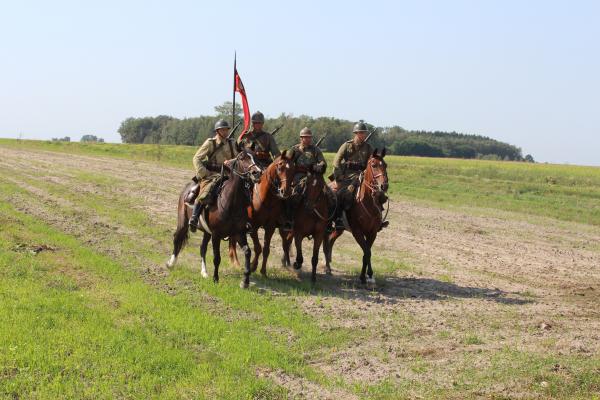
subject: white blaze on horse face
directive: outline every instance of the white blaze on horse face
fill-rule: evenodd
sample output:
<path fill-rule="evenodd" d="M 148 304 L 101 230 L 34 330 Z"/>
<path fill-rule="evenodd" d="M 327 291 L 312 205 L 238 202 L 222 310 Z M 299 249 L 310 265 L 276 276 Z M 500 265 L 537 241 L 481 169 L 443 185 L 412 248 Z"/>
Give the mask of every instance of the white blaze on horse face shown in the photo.
<path fill-rule="evenodd" d="M 286 169 L 289 169 L 290 167 L 289 163 L 286 163 L 285 165 Z"/>

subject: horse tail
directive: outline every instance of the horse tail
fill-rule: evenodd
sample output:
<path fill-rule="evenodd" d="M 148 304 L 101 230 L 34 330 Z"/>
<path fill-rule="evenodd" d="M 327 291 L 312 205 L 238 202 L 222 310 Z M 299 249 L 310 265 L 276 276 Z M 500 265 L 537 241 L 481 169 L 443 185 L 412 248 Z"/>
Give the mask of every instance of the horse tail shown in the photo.
<path fill-rule="evenodd" d="M 189 219 L 188 212 L 188 207 L 185 200 L 190 190 L 194 183 L 190 182 L 183 189 L 179 197 L 178 203 L 177 226 L 176 230 L 173 236 L 173 254 L 176 258 L 189 238 L 189 227 L 188 223 Z"/>

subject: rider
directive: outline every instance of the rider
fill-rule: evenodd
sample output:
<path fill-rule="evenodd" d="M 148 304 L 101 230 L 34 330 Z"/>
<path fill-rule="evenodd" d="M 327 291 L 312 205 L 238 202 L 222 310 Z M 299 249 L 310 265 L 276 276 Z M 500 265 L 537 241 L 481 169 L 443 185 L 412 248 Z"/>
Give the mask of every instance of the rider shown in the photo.
<path fill-rule="evenodd" d="M 300 143 L 293 146 L 292 151 L 295 168 L 295 173 L 293 183 L 294 191 L 294 195 L 285 202 L 285 220 L 283 230 L 291 230 L 293 227 L 294 210 L 300 204 L 301 196 L 297 191 L 302 184 L 304 178 L 310 173 L 324 174 L 327 166 L 326 162 L 320 149 L 312 144 L 312 132 L 307 126 L 300 131 Z"/>
<path fill-rule="evenodd" d="M 344 229 L 342 217 L 342 211 L 347 210 L 352 206 L 354 194 L 359 182 L 359 175 L 367 167 L 367 162 L 373 151 L 372 146 L 365 141 L 368 132 L 366 124 L 362 121 L 355 124 L 353 128 L 354 138 L 342 144 L 335 157 L 333 163 L 334 168 L 333 173 L 334 184 L 331 189 L 337 194 L 339 206 L 336 211 L 335 229 Z"/>
<path fill-rule="evenodd" d="M 264 116 L 259 110 L 251 116 L 252 130 L 245 135 L 241 140 L 241 144 L 246 148 L 251 149 L 254 144 L 255 159 L 258 165 L 263 169 L 272 163 L 273 159 L 280 155 L 280 152 L 274 137 L 270 133 L 263 131 L 264 121 Z"/>
<path fill-rule="evenodd" d="M 200 186 L 200 191 L 195 203 L 193 214 L 189 222 L 190 230 L 194 233 L 198 225 L 199 217 L 204 206 L 208 205 L 211 200 L 209 194 L 221 176 L 221 172 L 224 161 L 234 158 L 238 152 L 235 140 L 227 137 L 230 130 L 230 127 L 227 121 L 220 119 L 215 123 L 214 128 L 215 135 L 204 142 L 197 151 L 193 159 L 193 164 L 196 171 L 196 176 Z"/>

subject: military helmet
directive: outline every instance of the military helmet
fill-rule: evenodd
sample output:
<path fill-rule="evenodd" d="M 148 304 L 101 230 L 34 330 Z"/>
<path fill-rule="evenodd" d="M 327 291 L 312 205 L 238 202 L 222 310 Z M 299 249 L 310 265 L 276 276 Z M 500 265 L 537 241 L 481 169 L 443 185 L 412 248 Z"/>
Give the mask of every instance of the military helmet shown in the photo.
<path fill-rule="evenodd" d="M 256 123 L 264 123 L 264 114 L 259 111 L 258 111 L 254 113 L 251 118 L 251 122 Z"/>
<path fill-rule="evenodd" d="M 364 122 L 359 122 L 355 124 L 353 128 L 353 133 L 362 132 L 366 132 L 368 131 L 367 126 Z"/>
<path fill-rule="evenodd" d="M 304 127 L 300 132 L 300 137 L 312 137 L 312 133 L 310 129 L 308 127 Z"/>
<path fill-rule="evenodd" d="M 214 126 L 214 130 L 215 132 L 220 129 L 226 128 L 230 129 L 230 126 L 227 121 L 223 119 L 219 119 L 215 124 Z"/>

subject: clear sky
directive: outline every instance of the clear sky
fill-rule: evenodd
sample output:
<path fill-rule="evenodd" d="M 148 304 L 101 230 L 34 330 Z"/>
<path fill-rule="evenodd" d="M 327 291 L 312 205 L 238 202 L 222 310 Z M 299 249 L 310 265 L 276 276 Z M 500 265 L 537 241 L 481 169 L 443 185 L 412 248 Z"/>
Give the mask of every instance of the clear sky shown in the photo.
<path fill-rule="evenodd" d="M 522 147 L 524 154 L 531 153 L 537 161 L 600 165 L 600 2 L 596 1 L 311 1 L 294 2 L 272 1 L 0 1 L 0 137 L 48 138 L 68 135 L 77 140 L 84 134 L 94 134 L 108 141 L 120 141 L 117 129 L 124 118 L 164 114 L 180 117 L 214 114 L 214 106 L 231 99 L 233 52 L 237 49 L 238 67 L 248 93 L 251 110 L 277 117 L 281 112 L 366 120 L 378 126 L 399 125 L 407 129 L 440 130 L 486 135 Z"/>

